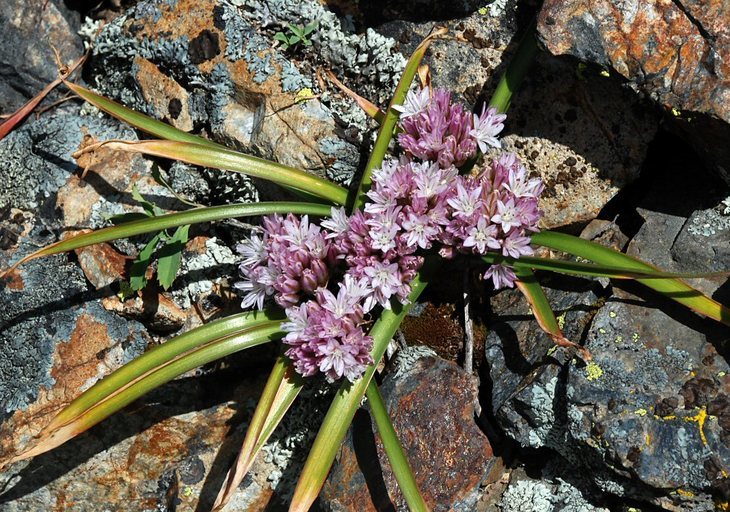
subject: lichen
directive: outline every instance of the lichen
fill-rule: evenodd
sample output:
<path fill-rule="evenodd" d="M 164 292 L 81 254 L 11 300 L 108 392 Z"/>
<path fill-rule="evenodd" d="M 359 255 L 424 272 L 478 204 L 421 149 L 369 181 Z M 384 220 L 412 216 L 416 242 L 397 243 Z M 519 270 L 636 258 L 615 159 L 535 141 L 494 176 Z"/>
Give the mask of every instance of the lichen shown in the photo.
<path fill-rule="evenodd" d="M 587 381 L 595 381 L 604 375 L 604 371 L 596 362 L 592 361 L 585 366 L 584 373 Z"/>

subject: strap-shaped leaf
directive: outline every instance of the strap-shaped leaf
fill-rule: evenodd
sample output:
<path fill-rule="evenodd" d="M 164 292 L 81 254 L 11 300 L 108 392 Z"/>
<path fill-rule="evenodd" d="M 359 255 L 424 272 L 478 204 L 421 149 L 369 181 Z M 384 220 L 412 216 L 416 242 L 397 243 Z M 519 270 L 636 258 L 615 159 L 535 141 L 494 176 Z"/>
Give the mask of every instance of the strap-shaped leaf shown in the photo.
<path fill-rule="evenodd" d="M 372 379 L 368 386 L 366 393 L 370 407 L 371 415 L 375 420 L 384 448 L 399 487 L 408 505 L 410 512 L 428 512 L 428 507 L 422 496 L 405 453 L 391 422 L 386 408 L 376 382 Z"/>
<path fill-rule="evenodd" d="M 83 233 L 55 243 L 41 249 L 24 257 L 7 270 L 0 273 L 1 277 L 25 262 L 41 257 L 57 254 L 100 243 L 159 231 L 184 225 L 209 222 L 239 217 L 290 213 L 320 216 L 330 216 L 330 206 L 316 204 L 295 202 L 262 202 L 226 205 L 193 209 L 182 212 L 142 219 L 105 228 L 88 233 Z"/>
<path fill-rule="evenodd" d="M 0 141 L 9 133 L 38 106 L 45 97 L 56 87 L 75 71 L 87 59 L 87 54 L 85 54 L 69 67 L 60 71 L 60 76 L 47 85 L 44 89 L 27 102 L 0 124 Z"/>
<path fill-rule="evenodd" d="M 74 158 L 102 147 L 111 149 L 177 160 L 196 165 L 237 172 L 299 190 L 341 205 L 347 202 L 347 190 L 334 183 L 304 171 L 256 157 L 222 147 L 214 147 L 197 143 L 162 140 L 130 141 L 120 141 L 112 140 L 89 146 L 75 153 Z"/>
<path fill-rule="evenodd" d="M 557 345 L 576 349 L 580 351 L 584 360 L 591 360 L 590 352 L 585 348 L 565 338 L 560 328 L 556 317 L 542 288 L 538 282 L 532 270 L 526 267 L 516 267 L 514 270 L 517 277 L 516 285 L 528 301 L 532 309 L 533 314 L 541 329 L 546 332 Z"/>
<path fill-rule="evenodd" d="M 356 93 L 343 84 L 332 71 L 328 70 L 326 71 L 327 76 L 339 89 L 356 102 L 357 105 L 363 110 L 365 114 L 372 118 L 380 124 L 385 120 L 385 114 L 374 104 Z"/>
<path fill-rule="evenodd" d="M 680 273 L 646 269 L 641 271 L 624 267 L 563 260 L 559 259 L 522 256 L 518 258 L 507 257 L 497 253 L 489 253 L 480 257 L 484 262 L 490 264 L 504 264 L 514 268 L 526 268 L 564 273 L 577 276 L 596 277 L 602 277 L 618 279 L 635 279 L 688 278 L 697 278 L 719 276 L 727 276 L 729 272 L 714 272 L 706 273 L 686 272 Z"/>
<path fill-rule="evenodd" d="M 188 133 L 141 113 L 137 112 L 81 86 L 66 81 L 65 85 L 83 99 L 110 115 L 133 126 L 138 129 L 159 138 L 172 141 L 196 143 L 210 147 L 225 149 L 225 146 L 204 138 Z M 305 200 L 319 202 L 318 198 L 292 188 L 285 184 L 281 185 Z"/>
<path fill-rule="evenodd" d="M 72 91 L 83 99 L 106 113 L 147 133 L 160 138 L 174 141 L 195 143 L 215 148 L 223 148 L 225 147 L 207 139 L 180 130 L 170 125 L 128 108 L 118 103 L 81 86 L 65 80 L 65 85 Z"/>
<path fill-rule="evenodd" d="M 369 332 L 374 341 L 372 356 L 376 364 L 369 365 L 360 379 L 353 383 L 346 382 L 339 389 L 322 423 L 306 461 L 295 490 L 290 508 L 290 512 L 307 512 L 314 502 L 326 478 L 341 443 L 344 438 L 376 369 L 376 365 L 383 356 L 390 340 L 410 308 L 426 287 L 429 278 L 436 270 L 440 261 L 434 258 L 427 258 L 420 273 L 410 284 L 412 290 L 409 296 L 410 303 L 406 305 L 394 304 L 392 310 L 384 310 Z"/>
<path fill-rule="evenodd" d="M 400 114 L 392 106 L 402 104 L 428 47 L 434 39 L 445 34 L 448 29 L 440 28 L 434 31 L 421 42 L 409 59 L 391 100 L 382 123 L 372 151 L 362 176 L 354 202 L 353 209 L 362 208 L 367 198 L 366 194 L 370 187 L 372 180 L 371 175 L 373 170 L 381 165 L 393 135 Z"/>
<path fill-rule="evenodd" d="M 534 60 L 537 50 L 537 45 L 535 33 L 535 25 L 534 21 L 521 41 L 517 50 L 514 56 L 510 61 L 508 68 L 500 78 L 494 93 L 490 101 L 489 105 L 496 108 L 498 112 L 505 113 L 508 109 L 513 95 L 517 91 Z"/>
<path fill-rule="evenodd" d="M 258 311 L 241 313 L 200 326 L 173 338 L 162 344 L 152 348 L 96 383 L 62 410 L 44 430 L 48 431 L 53 430 L 72 421 L 97 404 L 141 376 L 198 347 L 218 339 L 272 322 L 283 320 L 284 316 L 282 312 L 275 310 L 273 311 Z"/>
<path fill-rule="evenodd" d="M 235 491 L 250 469 L 256 456 L 280 422 L 302 388 L 303 380 L 295 371 L 289 360 L 283 356 L 276 361 L 250 423 L 241 449 L 233 466 L 228 473 L 225 482 L 220 490 L 213 507 L 214 511 L 222 510 L 229 501 Z"/>
<path fill-rule="evenodd" d="M 551 231 L 543 231 L 532 235 L 532 243 L 574 255 L 600 264 L 621 267 L 642 272 L 655 272 L 660 270 L 648 263 L 590 241 L 584 240 L 574 236 Z M 679 279 L 673 278 L 637 278 L 636 280 L 662 294 L 686 306 L 695 311 L 730 326 L 730 309 L 702 293 Z"/>
<path fill-rule="evenodd" d="M 280 320 L 266 322 L 227 336 L 215 339 L 184 354 L 164 361 L 147 371 L 139 375 L 125 385 L 112 391 L 107 397 L 95 403 L 73 419 L 53 430 L 44 430 L 34 445 L 7 462 L 11 463 L 41 454 L 58 446 L 90 428 L 150 391 L 186 372 L 236 352 L 268 342 L 278 338 L 283 334 L 280 329 Z"/>

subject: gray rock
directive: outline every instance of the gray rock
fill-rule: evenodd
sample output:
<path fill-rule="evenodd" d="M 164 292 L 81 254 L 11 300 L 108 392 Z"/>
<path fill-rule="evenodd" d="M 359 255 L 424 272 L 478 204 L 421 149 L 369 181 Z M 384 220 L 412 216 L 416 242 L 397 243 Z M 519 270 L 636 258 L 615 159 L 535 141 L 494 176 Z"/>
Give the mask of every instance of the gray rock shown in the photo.
<path fill-rule="evenodd" d="M 730 389 L 726 328 L 710 320 L 703 320 L 684 308 L 641 287 L 621 283 L 583 329 L 585 342 L 594 359 L 586 365 L 562 360 L 522 367 L 523 380 L 507 379 L 493 369 L 496 379 L 492 389 L 496 419 L 507 434 L 525 447 L 538 448 L 547 447 L 561 454 L 569 464 L 579 468 L 604 492 L 673 509 L 712 510 L 713 500 L 727 497 L 730 462 L 727 397 Z M 717 268 L 710 254 L 726 250 L 722 206 L 690 212 L 693 204 L 717 203 L 707 196 L 708 183 L 697 179 L 691 186 L 663 174 L 637 209 L 644 222 L 628 246 L 628 253 L 671 271 L 702 271 Z M 711 295 L 725 278 L 694 280 L 694 284 Z M 499 348 L 490 360 L 500 364 Z M 713 222 L 702 222 L 699 230 L 697 220 L 710 217 Z M 521 311 L 513 306 L 507 310 L 513 314 Z M 520 344 L 526 344 L 524 333 L 518 339 Z"/>
<path fill-rule="evenodd" d="M 0 142 L 0 158 L 4 164 L 0 168 L 0 206 L 9 206 L 26 210 L 35 210 L 41 208 L 55 208 L 56 192 L 74 172 L 80 172 L 71 154 L 79 148 L 85 132 L 92 133 L 99 138 L 110 139 L 114 138 L 135 139 L 134 131 L 107 117 L 87 116 L 79 114 L 81 109 L 77 106 L 64 108 L 26 123 L 12 132 Z M 52 212 L 47 210 L 48 218 L 52 218 Z"/>
<path fill-rule="evenodd" d="M 60 0 L 34 0 L 30 1 L 16 0 L 5 0 L 0 7 L 0 24 L 3 28 L 0 37 L 0 112 L 12 112 L 38 93 L 58 76 L 57 66 L 51 44 L 59 51 L 64 64 L 70 64 L 81 56 L 83 52 L 81 38 L 76 35 L 79 25 L 78 14 L 72 12 Z M 50 97 L 57 98 L 58 94 L 54 93 Z"/>
<path fill-rule="evenodd" d="M 531 478 L 521 469 L 515 470 L 510 476 L 509 484 L 496 505 L 495 509 L 504 512 L 608 512 L 608 508 L 600 507 L 595 504 L 595 498 L 587 497 L 586 493 L 570 482 L 561 477 L 561 473 L 555 471 L 554 464 L 550 464 L 543 472 L 540 479 Z M 566 473 L 571 469 L 563 465 L 562 471 Z"/>
<path fill-rule="evenodd" d="M 104 93 L 135 109 L 164 120 L 186 131 L 207 131 L 211 137 L 229 146 L 345 183 L 350 179 L 359 163 L 360 156 L 357 148 L 341 137 L 331 110 L 312 94 L 313 78 L 302 74 L 294 64 L 273 48 L 271 41 L 259 34 L 245 16 L 245 11 L 229 2 L 213 0 L 195 4 L 171 4 L 162 0 L 147 0 L 140 3 L 105 27 L 95 43 L 92 70 L 95 86 Z M 245 200 L 257 199 L 249 179 L 229 173 L 230 190 L 251 191 Z M 256 185 L 268 195 L 272 191 Z"/>

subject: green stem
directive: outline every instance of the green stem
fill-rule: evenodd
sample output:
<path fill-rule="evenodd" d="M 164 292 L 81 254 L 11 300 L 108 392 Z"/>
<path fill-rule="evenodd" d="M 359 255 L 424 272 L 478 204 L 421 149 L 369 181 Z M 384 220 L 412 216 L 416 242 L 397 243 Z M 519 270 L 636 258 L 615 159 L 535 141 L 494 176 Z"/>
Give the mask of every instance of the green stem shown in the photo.
<path fill-rule="evenodd" d="M 517 50 L 506 71 L 502 76 L 489 103 L 490 106 L 495 108 L 500 112 L 505 113 L 509 107 L 512 97 L 519 88 L 533 62 L 537 52 L 537 45 L 535 37 L 534 24 L 533 24 L 521 41 Z"/>
<path fill-rule="evenodd" d="M 421 42 L 409 59 L 388 107 L 374 146 L 364 171 L 353 202 L 352 211 L 362 208 L 367 199 L 366 194 L 371 185 L 372 179 L 371 175 L 373 170 L 381 165 L 395 130 L 400 114 L 392 107 L 403 103 L 423 57 L 432 40 L 446 33 L 446 29 L 437 29 Z"/>
<path fill-rule="evenodd" d="M 366 393 L 369 402 L 371 414 L 375 421 L 386 453 L 390 462 L 394 475 L 410 509 L 413 512 L 427 511 L 429 510 L 421 494 L 408 460 L 391 422 L 381 394 L 375 381 L 371 380 L 368 386 Z"/>

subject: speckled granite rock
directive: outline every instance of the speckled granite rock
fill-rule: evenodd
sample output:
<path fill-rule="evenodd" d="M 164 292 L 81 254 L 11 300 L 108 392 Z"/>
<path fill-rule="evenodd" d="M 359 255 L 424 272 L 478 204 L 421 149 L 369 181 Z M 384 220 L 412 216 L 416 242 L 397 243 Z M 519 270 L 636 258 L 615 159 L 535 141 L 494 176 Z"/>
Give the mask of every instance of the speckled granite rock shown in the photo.
<path fill-rule="evenodd" d="M 491 507 L 484 510 L 484 512 L 607 512 L 609 509 L 595 504 L 596 498 L 578 487 L 571 481 L 572 473 L 571 468 L 565 464 L 550 463 L 537 478 L 530 478 L 523 469 L 519 468 L 511 473 L 509 483 L 498 502 Z"/>
<path fill-rule="evenodd" d="M 341 137 L 331 111 L 312 95 L 313 79 L 304 75 L 244 18 L 242 10 L 231 3 L 217 0 L 168 2 L 161 0 L 142 1 L 106 27 L 96 41 L 92 66 L 95 85 L 103 92 L 134 108 L 165 120 L 187 131 L 207 130 L 212 138 L 231 146 L 342 182 L 348 181 L 359 162 L 359 150 Z"/>
<path fill-rule="evenodd" d="M 644 501 L 669 509 L 713 510 L 715 502 L 728 500 L 730 464 L 727 396 L 730 392 L 727 329 L 710 320 L 704 320 L 672 302 L 637 286 L 613 287 L 613 293 L 580 331 L 594 359 L 586 365 L 555 358 L 533 366 L 508 365 L 495 358 L 496 381 L 492 393 L 497 421 L 511 437 L 527 448 L 551 448 L 584 472 L 602 491 L 627 499 Z M 722 208 L 692 211 L 693 207 L 705 208 L 712 200 L 710 180 L 697 180 L 690 184 L 670 173 L 663 173 L 637 208 L 644 222 L 628 246 L 627 252 L 668 270 L 699 271 L 716 269 L 718 265 L 711 256 L 715 247 L 721 256 L 727 240 Z M 698 280 L 695 285 L 712 295 L 724 278 Z M 522 374 L 523 380 L 516 386 L 500 375 Z M 528 344 L 530 336 L 516 332 L 520 344 Z M 507 347 L 517 342 L 501 335 L 501 346 Z M 511 315 L 520 310 L 509 307 Z"/>
<path fill-rule="evenodd" d="M 503 135 L 504 149 L 518 154 L 530 172 L 543 178 L 546 184 L 541 203 L 546 227 L 582 225 L 593 219 L 601 209 L 620 189 L 637 178 L 649 143 L 655 135 L 658 123 L 655 113 L 615 79 L 601 76 L 594 72 L 578 73 L 573 63 L 555 58 L 548 54 L 539 54 L 537 60 L 511 104 Z M 485 12 L 476 12 L 465 18 L 448 22 L 452 37 L 434 42 L 426 60 L 432 69 L 434 86 L 453 90 L 468 104 L 481 108 L 481 103 L 489 99 L 506 64 L 513 55 L 517 26 L 516 3 L 508 2 L 499 17 Z M 379 31 L 399 41 L 399 50 L 408 55 L 435 24 L 397 21 L 379 27 Z"/>
<path fill-rule="evenodd" d="M 67 8 L 64 2 L 57 0 L 4 0 L 0 6 L 0 69 L 2 73 L 0 84 L 0 113 L 12 112 L 38 93 L 50 82 L 57 77 L 57 66 L 51 44 L 58 50 L 65 64 L 69 64 L 80 57 L 84 51 L 80 37 L 76 35 L 79 25 L 78 15 Z M 53 92 L 52 98 L 61 97 Z"/>
<path fill-rule="evenodd" d="M 476 390 L 474 379 L 454 364 L 433 356 L 417 358 L 424 352 L 416 350 L 413 357 L 402 359 L 401 368 L 385 378 L 381 387 L 383 398 L 425 500 L 434 511 L 471 511 L 478 499 L 480 486 L 485 483 L 493 463 L 493 455 L 490 443 L 474 422 L 474 405 Z M 322 508 L 330 511 L 406 509 L 406 505 L 396 483 L 378 436 L 373 434 L 374 425 L 364 410 L 356 417 L 320 497 Z"/>
<path fill-rule="evenodd" d="M 730 151 L 725 143 L 718 143 L 730 136 L 730 33 L 727 22 L 730 15 L 730 5 L 721 1 L 700 2 L 692 0 L 680 1 L 654 0 L 643 2 L 624 2 L 572 0 L 551 0 L 544 3 L 538 21 L 538 30 L 542 40 L 551 52 L 558 55 L 569 54 L 613 69 L 627 79 L 634 88 L 644 92 L 661 105 L 683 111 L 677 123 L 680 129 L 716 167 L 726 180 L 730 180 Z"/>

